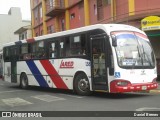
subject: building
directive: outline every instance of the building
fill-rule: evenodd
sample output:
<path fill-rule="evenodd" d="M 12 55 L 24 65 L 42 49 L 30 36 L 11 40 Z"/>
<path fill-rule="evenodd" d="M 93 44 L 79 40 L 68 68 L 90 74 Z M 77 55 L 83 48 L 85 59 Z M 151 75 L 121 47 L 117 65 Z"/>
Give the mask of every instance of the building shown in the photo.
<path fill-rule="evenodd" d="M 31 25 L 27 25 L 28 26 L 23 26 L 14 32 L 14 34 L 20 35 L 19 36 L 19 40 L 27 39 L 32 38 L 32 34 Z M 30 20 L 29 23 L 30 24 Z"/>
<path fill-rule="evenodd" d="M 42 35 L 61 31 L 80 27 L 99 23 L 122 23 L 132 25 L 141 29 L 145 31 L 150 39 L 152 45 L 155 52 L 159 70 L 160 72 L 160 54 L 159 50 L 160 46 L 160 33 L 159 35 L 160 29 L 160 9 L 159 0 L 31 0 L 31 5 L 33 36 L 38 36 Z M 152 19 L 156 17 L 158 19 Z M 150 18 L 150 16 L 154 17 Z M 150 19 L 146 19 L 149 17 Z"/>
<path fill-rule="evenodd" d="M 19 35 L 13 33 L 15 32 L 15 31 L 23 26 L 30 25 L 31 23 L 27 21 L 24 21 L 23 22 L 21 13 L 20 8 L 14 7 L 13 7 L 9 10 L 8 14 L 0 14 L 0 25 L 1 23 L 0 32 L 0 50 L 2 49 L 2 45 L 6 43 L 19 40 Z"/>

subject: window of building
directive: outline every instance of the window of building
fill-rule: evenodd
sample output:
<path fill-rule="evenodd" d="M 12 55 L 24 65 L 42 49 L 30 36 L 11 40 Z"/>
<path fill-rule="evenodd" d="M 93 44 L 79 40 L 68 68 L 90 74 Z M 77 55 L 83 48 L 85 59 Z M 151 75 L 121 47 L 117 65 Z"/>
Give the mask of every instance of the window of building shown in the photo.
<path fill-rule="evenodd" d="M 65 7 L 64 6 L 64 0 L 59 0 L 60 4 L 59 2 L 61 8 Z"/>
<path fill-rule="evenodd" d="M 21 36 L 21 40 L 25 39 L 25 36 L 22 32 Z"/>
<path fill-rule="evenodd" d="M 61 28 L 63 32 L 65 30 L 65 26 L 64 19 L 61 19 Z"/>
<path fill-rule="evenodd" d="M 43 16 L 42 11 L 42 7 L 41 5 L 39 9 L 40 11 L 40 18 L 42 19 Z"/>
<path fill-rule="evenodd" d="M 103 0 L 103 4 L 106 5 L 110 5 L 111 4 L 111 0 Z"/>
<path fill-rule="evenodd" d="M 27 39 L 27 31 L 23 34 L 25 34 L 25 39 Z"/>
<path fill-rule="evenodd" d="M 33 2 L 35 8 L 36 5 L 38 5 L 39 1 L 40 0 L 33 0 L 34 4 Z"/>
<path fill-rule="evenodd" d="M 103 7 L 103 0 L 97 0 L 97 18 L 98 20 L 102 20 L 104 18 Z"/>
<path fill-rule="evenodd" d="M 39 24 L 38 12 L 38 8 L 37 7 L 34 11 L 34 14 L 35 26 Z"/>
<path fill-rule="evenodd" d="M 43 30 L 41 30 L 40 35 L 43 35 Z"/>
<path fill-rule="evenodd" d="M 48 34 L 53 33 L 54 33 L 54 26 L 52 25 L 50 26 L 48 26 L 47 29 Z"/>
<path fill-rule="evenodd" d="M 94 15 L 97 15 L 97 7 L 94 3 Z"/>
<path fill-rule="evenodd" d="M 75 13 L 73 13 L 70 15 L 70 19 L 74 19 L 75 17 Z"/>
<path fill-rule="evenodd" d="M 39 36 L 38 31 L 36 34 L 36 37 Z"/>

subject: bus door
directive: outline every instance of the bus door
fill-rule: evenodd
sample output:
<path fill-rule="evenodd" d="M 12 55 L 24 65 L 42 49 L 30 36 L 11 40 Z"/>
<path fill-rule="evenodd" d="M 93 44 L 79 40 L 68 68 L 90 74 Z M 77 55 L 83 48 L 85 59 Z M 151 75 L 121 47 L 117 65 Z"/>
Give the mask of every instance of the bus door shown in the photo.
<path fill-rule="evenodd" d="M 17 81 L 17 63 L 18 57 L 17 59 L 18 55 L 18 47 L 17 46 L 13 46 L 12 48 L 11 46 L 11 81 L 12 83 L 16 83 Z"/>
<path fill-rule="evenodd" d="M 108 90 L 108 74 L 106 60 L 107 56 L 106 47 L 105 47 L 107 36 L 103 34 L 101 35 L 95 35 L 91 37 L 91 59 L 92 57 L 91 61 L 92 65 L 91 65 L 92 67 L 91 69 L 92 73 L 92 78 L 93 90 Z"/>

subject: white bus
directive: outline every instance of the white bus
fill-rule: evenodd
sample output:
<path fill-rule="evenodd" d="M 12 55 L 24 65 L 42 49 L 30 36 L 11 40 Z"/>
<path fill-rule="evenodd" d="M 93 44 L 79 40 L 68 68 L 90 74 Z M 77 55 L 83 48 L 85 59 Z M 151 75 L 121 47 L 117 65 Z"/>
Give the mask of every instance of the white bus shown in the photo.
<path fill-rule="evenodd" d="M 3 73 L 3 53 L 4 52 L 0 51 L 0 79 L 2 79 Z"/>
<path fill-rule="evenodd" d="M 4 80 L 9 82 L 18 83 L 22 88 L 26 88 L 29 86 L 35 86 L 74 90 L 77 94 L 84 95 L 88 95 L 92 91 L 105 91 L 111 93 L 135 92 L 138 91 L 155 89 L 159 86 L 156 81 L 157 75 L 155 59 L 154 53 L 149 41 L 145 33 L 138 29 L 134 27 L 126 25 L 120 24 L 96 24 L 98 25 L 93 25 L 75 29 L 51 34 L 33 38 L 34 39 L 29 39 L 6 44 L 3 48 L 4 67 Z"/>

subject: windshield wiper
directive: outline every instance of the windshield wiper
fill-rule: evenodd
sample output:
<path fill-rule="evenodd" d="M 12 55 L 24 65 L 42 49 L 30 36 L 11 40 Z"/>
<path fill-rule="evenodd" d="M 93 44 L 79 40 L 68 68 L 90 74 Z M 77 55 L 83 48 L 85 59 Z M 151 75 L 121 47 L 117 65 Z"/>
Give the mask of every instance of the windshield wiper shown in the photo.
<path fill-rule="evenodd" d="M 150 65 L 151 67 L 152 65 L 152 64 L 147 53 L 144 51 L 144 48 L 142 44 L 143 56 L 143 60 L 146 60 Z M 146 57 L 148 59 L 145 59 L 145 55 Z M 143 62 L 144 64 L 144 61 Z"/>
<path fill-rule="evenodd" d="M 140 51 L 138 46 L 137 44 L 138 55 L 141 60 L 142 66 L 143 64 L 142 56 L 140 55 Z M 132 69 L 134 69 L 136 64 L 136 61 L 138 60 L 135 60 L 132 65 Z"/>
<path fill-rule="evenodd" d="M 139 57 L 141 60 L 142 66 L 143 64 L 143 59 L 140 53 L 140 50 L 137 44 L 138 53 Z"/>

